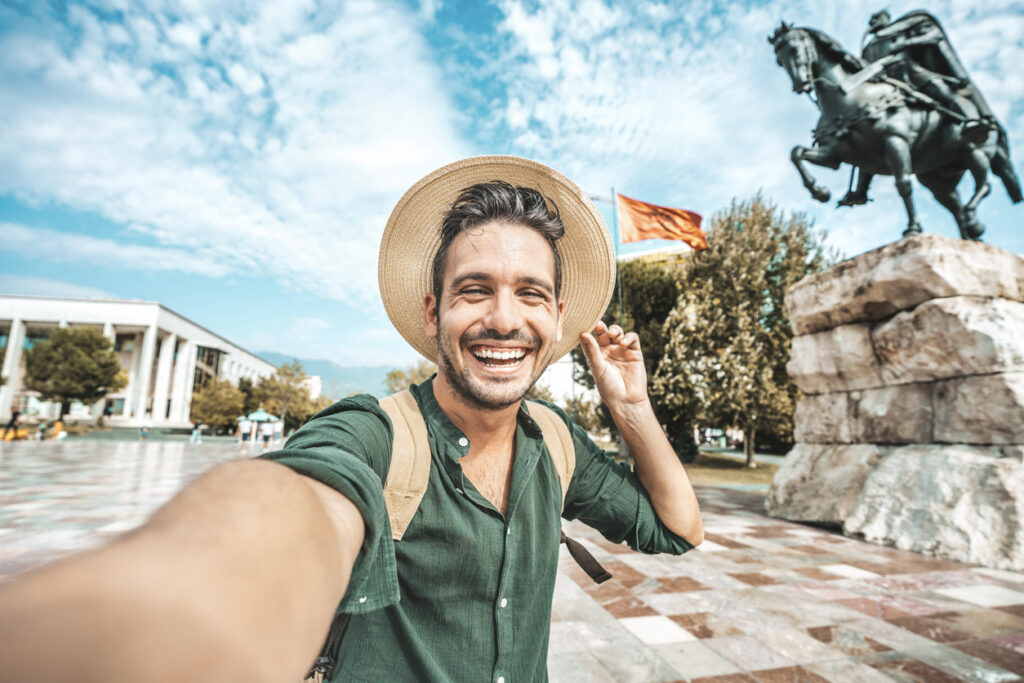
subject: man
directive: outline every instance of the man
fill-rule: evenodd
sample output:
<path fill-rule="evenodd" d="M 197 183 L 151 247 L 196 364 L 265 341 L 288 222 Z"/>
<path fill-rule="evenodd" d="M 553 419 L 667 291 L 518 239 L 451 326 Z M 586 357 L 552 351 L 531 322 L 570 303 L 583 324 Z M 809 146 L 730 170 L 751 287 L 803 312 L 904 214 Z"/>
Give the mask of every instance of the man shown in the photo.
<path fill-rule="evenodd" d="M 411 390 L 428 430 L 431 454 L 429 486 L 402 540 L 393 543 L 381 489 L 391 456 L 392 424 L 371 396 L 348 398 L 323 411 L 266 459 L 228 464 L 201 478 L 154 515 L 144 528 L 107 548 L 38 573 L 0 594 L 0 666 L 19 680 L 299 680 L 313 660 L 337 611 L 351 616 L 329 652 L 338 659 L 332 680 L 490 680 L 496 683 L 546 679 L 545 664 L 562 506 L 560 482 L 524 396 L 550 361 L 581 341 L 603 399 L 635 459 L 636 473 L 611 461 L 577 428 L 571 433 L 576 462 L 562 512 L 645 551 L 683 552 L 701 542 L 704 532 L 694 491 L 651 410 L 638 337 L 597 323 L 614 286 L 614 257 L 601 217 L 578 187 L 546 166 L 513 157 L 477 157 L 446 166 L 418 182 L 396 206 L 382 240 L 380 274 L 382 298 L 395 326 L 416 349 L 438 362 L 438 375 Z M 60 642 L 61 657 L 46 656 Z"/>

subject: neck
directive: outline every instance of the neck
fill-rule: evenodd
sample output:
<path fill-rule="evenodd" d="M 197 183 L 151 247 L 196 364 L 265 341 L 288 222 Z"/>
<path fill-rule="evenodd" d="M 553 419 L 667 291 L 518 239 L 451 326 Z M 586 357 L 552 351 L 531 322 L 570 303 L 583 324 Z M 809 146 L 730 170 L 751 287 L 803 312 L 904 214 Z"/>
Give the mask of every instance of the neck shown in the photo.
<path fill-rule="evenodd" d="M 838 64 L 832 64 L 821 71 L 820 75 L 814 81 L 815 94 L 822 112 L 834 109 L 840 99 L 845 97 L 840 87 L 846 76 L 845 70 Z"/>
<path fill-rule="evenodd" d="M 474 451 L 484 450 L 511 442 L 515 433 L 517 416 L 521 401 L 496 410 L 489 410 L 474 406 L 460 397 L 443 377 L 443 373 L 439 372 L 435 377 L 432 384 L 435 400 L 454 425 L 462 431 L 473 445 Z"/>

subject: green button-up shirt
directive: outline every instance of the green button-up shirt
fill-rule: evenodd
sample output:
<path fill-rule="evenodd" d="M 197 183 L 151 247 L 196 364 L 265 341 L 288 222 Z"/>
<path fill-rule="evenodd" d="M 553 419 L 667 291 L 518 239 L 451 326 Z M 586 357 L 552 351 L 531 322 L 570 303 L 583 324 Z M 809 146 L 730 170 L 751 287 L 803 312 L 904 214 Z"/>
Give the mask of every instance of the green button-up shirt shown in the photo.
<path fill-rule="evenodd" d="M 693 546 L 661 525 L 643 488 L 628 467 L 614 462 L 558 409 L 552 406 L 572 429 L 577 462 L 562 512 L 561 485 L 538 428 L 525 404 L 519 411 L 507 515 L 503 516 L 466 478 L 458 461 L 471 449 L 467 438 L 439 408 L 429 381 L 411 388 L 426 422 L 432 460 L 428 489 L 402 540 L 393 543 L 382 492 L 390 461 L 392 436 L 390 421 L 371 395 L 346 398 L 317 415 L 290 438 L 283 450 L 264 456 L 335 488 L 361 509 L 367 533 L 339 611 L 352 614 L 335 654 L 338 662 L 332 681 L 547 681 L 546 658 L 560 535 L 560 516 L 585 521 L 614 543 L 626 540 L 634 550 L 680 554 Z"/>

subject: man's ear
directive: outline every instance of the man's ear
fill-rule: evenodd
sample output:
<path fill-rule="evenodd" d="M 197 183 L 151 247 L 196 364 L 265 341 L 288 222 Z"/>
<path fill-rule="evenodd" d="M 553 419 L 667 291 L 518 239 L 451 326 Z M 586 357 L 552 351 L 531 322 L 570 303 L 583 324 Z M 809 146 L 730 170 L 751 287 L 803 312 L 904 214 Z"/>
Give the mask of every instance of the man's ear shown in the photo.
<path fill-rule="evenodd" d="M 436 339 L 438 334 L 437 323 L 437 302 L 433 293 L 429 293 L 424 298 L 424 310 L 423 315 L 424 329 L 425 333 L 429 338 Z"/>
<path fill-rule="evenodd" d="M 555 340 L 556 343 L 560 342 L 563 336 L 563 326 L 565 306 L 564 300 L 559 300 L 558 305 L 558 316 Z"/>

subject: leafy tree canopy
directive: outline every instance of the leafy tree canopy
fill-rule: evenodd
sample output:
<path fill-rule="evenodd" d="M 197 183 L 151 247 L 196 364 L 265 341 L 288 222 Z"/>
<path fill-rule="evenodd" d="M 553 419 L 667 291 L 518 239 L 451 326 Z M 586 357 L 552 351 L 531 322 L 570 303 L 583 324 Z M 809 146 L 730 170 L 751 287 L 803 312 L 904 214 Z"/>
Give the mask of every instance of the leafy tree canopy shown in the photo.
<path fill-rule="evenodd" d="M 57 401 L 61 404 L 61 416 L 69 411 L 71 402 L 75 400 L 90 405 L 107 394 L 124 388 L 127 382 L 111 343 L 98 329 L 84 327 L 55 329 L 47 340 L 37 343 L 25 353 L 25 386 L 30 390 L 38 392 L 43 399 Z"/>
<path fill-rule="evenodd" d="M 210 378 L 200 389 L 193 393 L 191 405 L 191 419 L 199 421 L 214 428 L 228 429 L 236 425 L 236 418 L 243 414 L 244 396 L 242 391 L 228 380 L 219 378 Z"/>
<path fill-rule="evenodd" d="M 255 390 L 255 395 L 264 409 L 272 414 L 280 416 L 285 423 L 285 429 L 294 429 L 316 412 L 316 404 L 311 397 L 307 381 L 308 377 L 298 361 L 281 365 L 275 374 L 261 379 Z"/>
<path fill-rule="evenodd" d="M 388 373 L 385 382 L 387 389 L 390 394 L 398 393 L 413 384 L 419 384 L 432 376 L 438 370 L 435 364 L 425 359 L 420 359 L 415 365 L 411 365 L 404 369 L 395 369 Z"/>
<path fill-rule="evenodd" d="M 652 392 L 658 403 L 676 414 L 708 426 L 742 428 L 748 466 L 753 464 L 753 444 L 758 430 L 782 441 L 791 441 L 793 413 L 799 394 L 786 372 L 792 334 L 783 299 L 785 291 L 802 278 L 827 266 L 834 257 L 823 246 L 824 235 L 799 214 L 785 216 L 760 194 L 744 202 L 736 201 L 713 217 L 706 251 L 697 253 L 683 266 L 680 297 L 665 323 L 666 349 L 653 381 Z"/>

